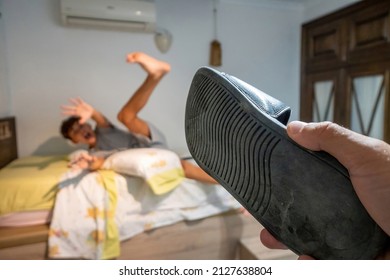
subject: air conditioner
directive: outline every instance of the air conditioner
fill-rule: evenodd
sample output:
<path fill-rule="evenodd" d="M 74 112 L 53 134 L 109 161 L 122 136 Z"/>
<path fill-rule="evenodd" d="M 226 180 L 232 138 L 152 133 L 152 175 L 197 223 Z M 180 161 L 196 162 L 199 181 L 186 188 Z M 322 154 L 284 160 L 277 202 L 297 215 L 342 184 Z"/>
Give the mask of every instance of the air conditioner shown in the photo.
<path fill-rule="evenodd" d="M 61 10 L 62 24 L 69 26 L 76 26 L 91 27 L 115 29 L 140 32 L 154 32 L 156 25 L 156 14 L 154 1 L 148 0 L 61 0 Z"/>

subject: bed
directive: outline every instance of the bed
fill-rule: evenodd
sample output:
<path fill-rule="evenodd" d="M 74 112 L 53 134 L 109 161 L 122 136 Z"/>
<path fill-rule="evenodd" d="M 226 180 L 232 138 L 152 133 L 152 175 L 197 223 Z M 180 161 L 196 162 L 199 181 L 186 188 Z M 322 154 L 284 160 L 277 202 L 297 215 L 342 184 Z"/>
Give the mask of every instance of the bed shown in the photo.
<path fill-rule="evenodd" d="M 146 183 L 146 179 L 109 170 L 90 172 L 68 169 L 68 155 L 49 155 L 18 158 L 16 149 L 15 118 L 2 118 L 0 122 L 0 161 L 2 165 L 0 171 L 0 259 L 233 259 L 238 258 L 239 243 L 242 238 L 258 236 L 261 227 L 252 217 L 242 214 L 238 204 L 220 185 L 207 185 L 188 179 L 182 179 L 176 187 L 158 194 Z M 86 210 L 82 207 L 83 203 L 87 203 Z"/>

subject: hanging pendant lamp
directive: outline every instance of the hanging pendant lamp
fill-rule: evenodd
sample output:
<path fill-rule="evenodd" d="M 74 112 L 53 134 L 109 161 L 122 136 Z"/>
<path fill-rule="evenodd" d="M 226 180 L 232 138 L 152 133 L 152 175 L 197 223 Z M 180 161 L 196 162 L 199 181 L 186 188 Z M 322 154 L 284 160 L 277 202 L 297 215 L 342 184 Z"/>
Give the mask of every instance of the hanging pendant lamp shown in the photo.
<path fill-rule="evenodd" d="M 214 39 L 211 43 L 210 48 L 210 59 L 209 64 L 212 66 L 221 66 L 222 64 L 222 51 L 221 44 L 217 39 L 217 11 L 216 0 L 213 0 L 214 7 L 213 9 L 213 13 L 214 33 Z"/>
<path fill-rule="evenodd" d="M 155 42 L 156 45 L 160 52 L 165 53 L 170 49 L 172 42 L 172 35 L 168 30 L 159 28 L 161 29 L 159 29 L 156 30 L 154 38 Z"/>

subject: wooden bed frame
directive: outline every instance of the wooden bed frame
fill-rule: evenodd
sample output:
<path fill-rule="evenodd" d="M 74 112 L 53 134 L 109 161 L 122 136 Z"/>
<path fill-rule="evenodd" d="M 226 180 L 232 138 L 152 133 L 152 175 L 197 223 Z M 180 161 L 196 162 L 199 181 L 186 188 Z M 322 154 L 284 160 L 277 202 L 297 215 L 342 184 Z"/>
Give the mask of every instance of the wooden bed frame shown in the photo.
<path fill-rule="evenodd" d="M 117 259 L 236 259 L 240 239 L 246 237 L 258 237 L 261 225 L 250 216 L 246 216 L 236 211 L 231 211 L 226 213 L 195 221 L 183 222 L 149 231 L 138 235 L 128 240 L 121 242 L 121 254 Z M 48 224 L 39 226 L 19 227 L 12 228 L 0 227 L 0 259 L 47 259 L 47 248 Z M 0 152 L 0 162 L 3 166 L 17 158 L 15 121 L 14 117 L 0 119 Z"/>
<path fill-rule="evenodd" d="M 13 160 L 17 158 L 17 154 L 16 131 L 15 117 L 8 117 L 0 119 L 0 168 L 2 168 Z"/>
<path fill-rule="evenodd" d="M 168 260 L 181 259 L 189 260 L 194 259 L 236 259 L 241 257 L 238 255 L 240 242 L 241 238 L 258 236 L 262 226 L 250 216 L 244 215 L 238 211 L 232 211 L 196 221 L 186 222 L 180 222 L 176 224 L 160 228 L 139 234 L 128 240 L 121 242 L 121 255 L 116 259 L 125 259 L 129 260 L 133 259 L 143 260 L 164 259 Z M 47 259 L 47 243 L 48 225 L 37 226 L 14 228 L 0 228 L 0 259 L 5 260 L 17 260 L 21 259 L 28 260 L 40 260 Z M 258 243 L 260 247 L 260 241 Z"/>

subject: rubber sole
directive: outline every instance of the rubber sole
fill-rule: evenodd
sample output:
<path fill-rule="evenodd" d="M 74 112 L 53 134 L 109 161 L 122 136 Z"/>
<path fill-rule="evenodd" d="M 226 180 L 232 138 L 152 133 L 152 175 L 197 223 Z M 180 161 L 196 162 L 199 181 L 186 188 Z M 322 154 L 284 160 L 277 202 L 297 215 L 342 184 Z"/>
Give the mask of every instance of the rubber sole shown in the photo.
<path fill-rule="evenodd" d="M 388 243 L 389 238 L 371 218 L 355 194 L 346 169 L 335 159 L 326 153 L 309 151 L 297 145 L 287 136 L 286 127 L 277 120 L 261 111 L 261 107 L 251 97 L 253 90 L 234 82 L 236 78 L 204 66 L 198 70 L 193 79 L 186 104 L 185 129 L 187 143 L 190 153 L 201 168 L 214 178 L 228 191 L 266 228 L 279 240 L 299 255 L 306 254 L 318 259 L 371 259 L 376 257 Z"/>

